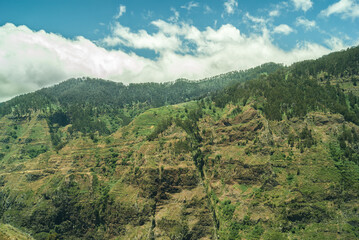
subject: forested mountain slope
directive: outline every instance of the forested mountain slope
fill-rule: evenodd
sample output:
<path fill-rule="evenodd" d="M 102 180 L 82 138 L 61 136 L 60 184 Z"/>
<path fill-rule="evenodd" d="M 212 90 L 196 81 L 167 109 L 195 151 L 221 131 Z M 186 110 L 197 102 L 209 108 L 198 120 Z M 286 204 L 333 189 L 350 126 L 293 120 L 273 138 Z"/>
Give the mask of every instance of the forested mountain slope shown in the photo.
<path fill-rule="evenodd" d="M 98 125 L 108 127 L 107 111 L 99 105 L 95 107 L 81 106 L 83 113 L 76 118 L 71 114 L 71 106 L 61 103 L 58 96 L 48 104 L 45 110 L 30 109 L 32 114 L 6 114 L 0 120 L 0 218 L 3 223 L 10 224 L 37 239 L 355 239 L 359 238 L 358 194 L 359 190 L 359 123 L 358 98 L 334 79 L 342 79 L 341 74 L 331 76 L 328 81 L 321 81 L 318 75 L 295 72 L 294 65 L 269 74 L 260 74 L 251 79 L 208 94 L 208 90 L 203 97 L 189 102 L 152 108 L 137 112 L 128 124 L 105 134 L 93 130 L 94 116 Z M 112 112 L 115 116 L 129 113 L 128 107 Z M 73 119 L 84 119 L 91 116 L 88 126 Z M 73 80 L 83 89 L 86 81 Z M 353 48 L 335 55 L 358 50 Z M 318 60 L 331 59 L 331 54 Z M 109 106 L 113 103 L 108 99 L 104 105 Z M 68 90 L 59 91 L 66 95 Z"/>
<path fill-rule="evenodd" d="M 205 96 L 212 92 L 219 90 L 234 83 L 244 82 L 250 79 L 271 73 L 284 67 L 281 65 L 272 63 L 268 63 L 245 71 L 236 71 L 197 81 L 191 81 L 184 79 L 180 79 L 174 82 L 160 83 L 151 83 L 131 84 L 127 86 L 119 83 L 97 79 L 84 78 L 80 79 L 71 79 L 52 87 L 42 89 L 38 91 L 16 97 L 11 100 L 4 103 L 0 104 L 0 116 L 9 115 L 11 119 L 17 120 L 26 119 L 30 121 L 33 113 L 38 111 L 41 113 L 35 117 L 46 119 L 50 130 L 53 145 L 60 149 L 78 132 L 92 135 L 96 132 L 100 135 L 107 135 L 114 132 L 121 126 L 127 125 L 133 118 L 147 109 L 166 105 L 180 103 Z M 59 129 L 69 124 L 71 125 L 66 132 L 60 132 Z"/>
<path fill-rule="evenodd" d="M 355 95 L 359 96 L 359 88 L 358 84 L 359 78 L 359 47 L 357 46 L 346 49 L 339 52 L 335 52 L 328 55 L 322 57 L 316 60 L 309 60 L 293 64 L 290 68 L 292 74 L 296 77 L 307 77 L 315 79 L 322 84 L 326 84 L 329 83 L 333 85 L 337 85 L 348 93 L 352 93 Z"/>
<path fill-rule="evenodd" d="M 123 85 L 124 84 L 98 79 L 85 78 L 77 79 L 71 79 L 52 87 L 42 89 L 33 93 L 22 95 L 0 105 L 0 114 L 4 115 L 16 110 L 16 114 L 25 115 L 28 110 L 43 110 L 54 105 L 62 108 L 66 108 L 73 105 L 87 106 L 92 108 L 122 108 L 126 106 L 131 106 L 140 103 L 146 104 L 150 107 L 157 107 L 169 104 L 175 104 L 198 98 L 206 95 L 211 92 L 222 89 L 234 83 L 243 82 L 257 77 L 263 74 L 270 74 L 284 67 L 281 65 L 272 63 L 268 63 L 245 71 L 236 71 L 197 81 L 192 81 L 184 79 L 179 79 L 174 82 L 158 83 L 146 83 Z"/>

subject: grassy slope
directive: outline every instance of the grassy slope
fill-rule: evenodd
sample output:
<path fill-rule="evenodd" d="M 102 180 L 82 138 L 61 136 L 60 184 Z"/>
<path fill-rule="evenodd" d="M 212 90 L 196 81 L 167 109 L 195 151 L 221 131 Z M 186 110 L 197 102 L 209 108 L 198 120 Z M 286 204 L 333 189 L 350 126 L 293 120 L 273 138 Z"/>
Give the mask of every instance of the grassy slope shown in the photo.
<path fill-rule="evenodd" d="M 6 224 L 0 224 L 0 239 L 5 240 L 14 240 L 12 239 L 21 240 L 32 240 L 33 238 L 27 234 L 24 233 L 10 225 Z"/>
<path fill-rule="evenodd" d="M 51 232 L 49 221 L 56 221 L 55 218 L 103 218 L 99 220 L 89 220 L 90 224 L 97 224 L 92 231 L 68 234 L 92 236 L 106 239 L 119 235 L 121 239 L 128 239 L 137 236 L 146 236 L 155 231 L 162 233 L 168 224 L 173 225 L 172 220 L 177 219 L 184 214 L 182 209 L 185 204 L 190 204 L 193 197 L 195 202 L 186 215 L 192 215 L 190 226 L 200 226 L 201 224 L 195 216 L 200 210 L 202 218 L 211 218 L 210 214 L 203 203 L 205 198 L 203 187 L 199 185 L 197 173 L 190 156 L 184 156 L 187 160 L 177 167 L 174 159 L 168 160 L 169 153 L 163 151 L 166 147 L 162 146 L 160 151 L 158 142 L 147 142 L 143 140 L 161 118 L 182 109 L 184 114 L 183 106 L 179 105 L 172 107 L 164 107 L 160 109 L 150 110 L 140 116 L 127 127 L 111 136 L 102 138 L 96 143 L 86 137 L 80 137 L 72 141 L 57 153 L 49 147 L 49 151 L 31 159 L 27 153 L 20 150 L 26 147 L 19 138 L 26 139 L 28 132 L 34 132 L 32 144 L 39 144 L 48 141 L 48 131 L 44 126 L 41 132 L 37 132 L 39 125 L 46 126 L 46 122 L 24 121 L 15 123 L 6 118 L 2 118 L 2 136 L 6 138 L 8 132 L 16 129 L 17 139 L 10 139 L 9 143 L 1 143 L 1 148 L 5 154 L 2 161 L 2 169 L 0 174 L 3 181 L 1 201 L 8 201 L 12 205 L 21 205 L 21 207 L 3 208 L 3 219 L 16 225 L 27 228 L 38 239 L 45 239 L 46 234 Z M 87 211 L 94 207 L 88 216 L 82 211 L 78 216 L 61 212 L 62 205 L 57 201 L 75 200 Z M 179 204 L 166 200 L 166 191 L 170 191 L 183 203 Z M 163 221 L 159 228 L 152 230 L 152 218 L 156 219 L 158 214 Z M 161 178 L 175 178 L 176 182 L 170 186 L 161 183 Z M 203 227 L 210 229 L 198 233 L 211 235 L 211 227 L 207 226 L 210 222 Z M 114 225 L 104 229 L 102 221 L 109 222 Z M 61 228 L 65 228 L 66 221 L 60 221 Z M 184 135 L 175 131 L 179 130 L 174 128 L 173 135 Z M 64 188 L 70 188 L 70 192 L 63 193 Z M 194 104 L 188 103 L 188 109 Z M 174 190 L 184 188 L 184 191 Z M 6 150 L 8 144 L 11 148 Z"/>

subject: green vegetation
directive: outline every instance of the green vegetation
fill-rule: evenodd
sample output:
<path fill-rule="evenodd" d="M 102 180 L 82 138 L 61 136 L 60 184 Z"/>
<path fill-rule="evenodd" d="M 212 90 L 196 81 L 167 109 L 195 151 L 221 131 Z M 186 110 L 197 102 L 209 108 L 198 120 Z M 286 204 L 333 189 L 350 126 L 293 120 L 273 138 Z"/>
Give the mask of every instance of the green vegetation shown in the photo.
<path fill-rule="evenodd" d="M 347 80 L 357 79 L 358 47 L 326 56 L 316 61 L 307 61 L 288 67 L 272 64 L 268 64 L 246 71 L 230 73 L 195 82 L 184 80 L 161 84 L 152 83 L 124 85 L 96 79 L 73 79 L 56 86 L 18 97 L 0 105 L 0 221 L 0 239 L 31 239 L 26 233 L 37 239 L 213 239 L 340 239 L 357 239 L 359 235 L 359 142 L 359 108 L 356 93 L 351 93 Z"/>
<path fill-rule="evenodd" d="M 174 82 L 164 83 L 151 83 L 131 84 L 126 86 L 121 83 L 116 83 L 99 79 L 82 78 L 80 79 L 71 79 L 52 87 L 42 89 L 33 93 L 22 95 L 0 105 L 0 116 L 11 114 L 11 119 L 18 120 L 31 120 L 33 112 L 42 112 L 36 117 L 47 119 L 50 130 L 53 146 L 58 150 L 64 147 L 67 143 L 69 138 L 76 137 L 78 132 L 85 134 L 93 134 L 96 132 L 100 135 L 108 135 L 114 132 L 120 127 L 129 124 L 133 118 L 151 107 L 157 107 L 184 102 L 204 96 L 211 92 L 218 90 L 237 82 L 243 82 L 254 77 L 270 73 L 278 69 L 282 68 L 282 66 L 274 63 L 269 63 L 258 67 L 244 71 L 236 71 L 210 78 L 197 81 L 191 81 L 184 79 L 179 79 Z M 68 135 L 58 130 L 70 124 L 67 129 Z M 16 138 L 15 132 L 10 132 L 10 137 Z M 150 138 L 156 137 L 155 134 Z"/>
<path fill-rule="evenodd" d="M 163 120 L 157 125 L 155 129 L 147 138 L 150 141 L 154 140 L 158 135 L 168 129 L 172 124 L 172 118 L 168 118 Z"/>
<path fill-rule="evenodd" d="M 217 106 L 224 107 L 227 103 L 231 102 L 235 104 L 239 102 L 245 102 L 249 96 L 256 99 L 258 105 L 264 105 L 261 109 L 268 119 L 280 121 L 285 116 L 286 118 L 301 117 L 305 116 L 309 111 L 329 111 L 342 114 L 346 120 L 359 124 L 359 109 L 357 103 L 359 99 L 353 95 L 347 96 L 340 88 L 329 85 L 320 85 L 316 80 L 303 77 L 299 78 L 294 75 L 287 75 L 282 70 L 273 74 L 254 80 L 249 81 L 242 85 L 235 85 L 221 92 L 215 94 L 213 98 Z"/>
<path fill-rule="evenodd" d="M 14 239 L 19 240 L 33 240 L 33 238 L 27 234 L 22 232 L 22 231 L 8 224 L 0 224 L 0 238 L 3 240 L 10 240 Z"/>

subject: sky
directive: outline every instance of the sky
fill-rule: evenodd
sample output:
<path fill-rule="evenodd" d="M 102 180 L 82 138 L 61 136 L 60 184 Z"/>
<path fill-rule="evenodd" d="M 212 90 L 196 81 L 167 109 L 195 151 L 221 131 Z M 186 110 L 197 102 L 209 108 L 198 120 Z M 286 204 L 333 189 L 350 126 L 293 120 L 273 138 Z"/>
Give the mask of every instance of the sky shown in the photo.
<path fill-rule="evenodd" d="M 100 78 L 124 83 L 161 82 L 173 81 L 179 78 L 200 79 L 231 71 L 247 69 L 268 62 L 274 62 L 289 65 L 297 61 L 317 58 L 323 55 L 359 44 L 359 0 L 288 0 L 284 1 L 270 0 L 201 0 L 195 1 L 179 0 L 6 0 L 0 0 L 0 102 L 18 95 L 56 84 L 72 77 L 89 77 Z"/>

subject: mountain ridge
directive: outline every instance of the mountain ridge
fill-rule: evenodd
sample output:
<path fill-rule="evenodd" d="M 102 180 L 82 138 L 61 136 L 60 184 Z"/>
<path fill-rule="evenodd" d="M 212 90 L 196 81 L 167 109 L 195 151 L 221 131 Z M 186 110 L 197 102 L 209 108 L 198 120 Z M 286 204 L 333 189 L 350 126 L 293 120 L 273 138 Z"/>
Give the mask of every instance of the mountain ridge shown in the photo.
<path fill-rule="evenodd" d="M 247 239 L 355 239 L 359 237 L 358 197 L 359 187 L 359 118 L 358 97 L 350 92 L 355 82 L 343 86 L 344 80 L 357 76 L 355 72 L 333 74 L 323 81 L 323 69 L 307 73 L 293 70 L 296 66 L 286 68 L 220 89 L 197 99 L 180 103 L 155 107 L 151 105 L 142 106 L 138 103 L 120 110 L 75 104 L 71 106 L 48 104 L 46 108 L 16 113 L 16 109 L 0 118 L 0 218 L 3 223 L 10 224 L 38 239 Z M 129 117 L 127 124 L 122 124 L 124 114 Z M 338 54 L 348 55 L 353 48 Z M 338 57 L 338 65 L 343 63 Z"/>

